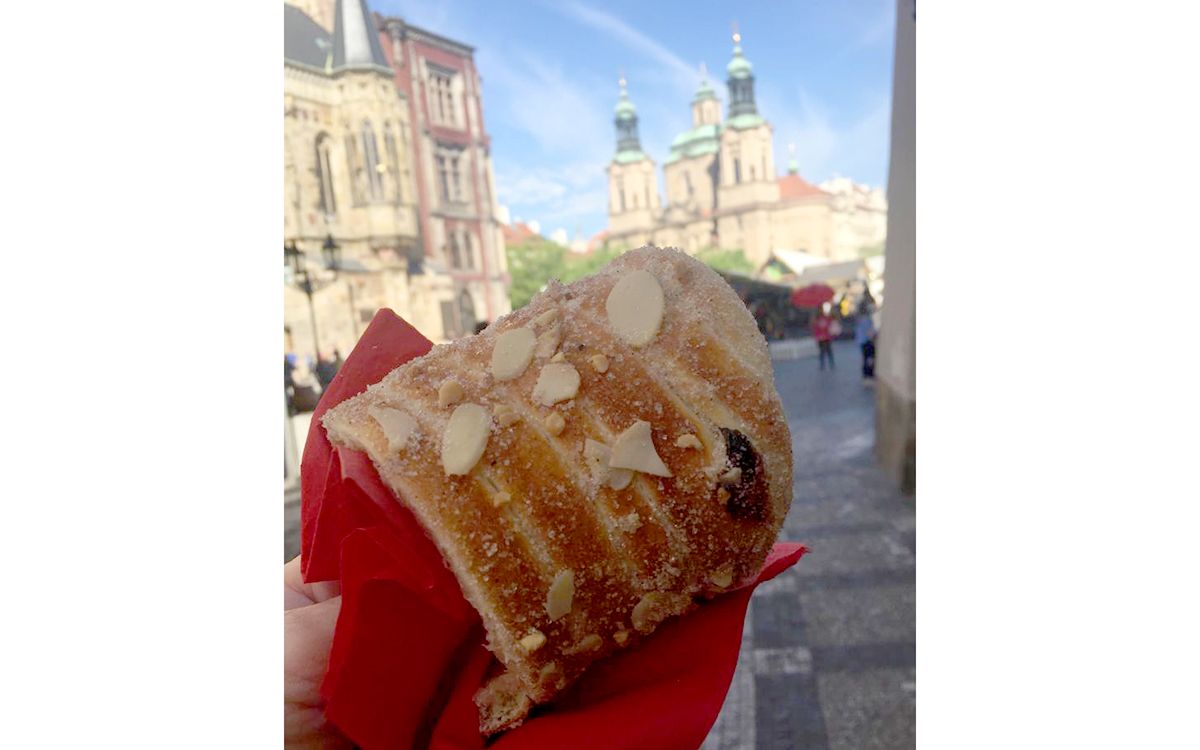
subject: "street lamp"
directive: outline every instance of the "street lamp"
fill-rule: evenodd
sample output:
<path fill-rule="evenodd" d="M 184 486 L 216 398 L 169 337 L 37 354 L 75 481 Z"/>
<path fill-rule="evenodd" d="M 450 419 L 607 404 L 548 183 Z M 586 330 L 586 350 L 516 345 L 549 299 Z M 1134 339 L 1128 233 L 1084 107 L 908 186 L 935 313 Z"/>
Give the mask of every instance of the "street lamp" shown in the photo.
<path fill-rule="evenodd" d="M 291 266 L 293 273 L 293 278 L 299 289 L 305 293 L 309 304 L 315 354 L 319 359 L 320 353 L 313 295 L 313 287 L 312 280 L 304 260 L 305 254 L 296 245 L 295 240 L 290 240 L 284 244 L 285 262 Z M 326 242 L 332 242 L 331 236 Z"/>
<path fill-rule="evenodd" d="M 325 261 L 325 268 L 333 271 L 335 280 L 340 266 L 341 246 L 333 239 L 332 234 L 328 234 L 322 246 L 322 254 Z"/>

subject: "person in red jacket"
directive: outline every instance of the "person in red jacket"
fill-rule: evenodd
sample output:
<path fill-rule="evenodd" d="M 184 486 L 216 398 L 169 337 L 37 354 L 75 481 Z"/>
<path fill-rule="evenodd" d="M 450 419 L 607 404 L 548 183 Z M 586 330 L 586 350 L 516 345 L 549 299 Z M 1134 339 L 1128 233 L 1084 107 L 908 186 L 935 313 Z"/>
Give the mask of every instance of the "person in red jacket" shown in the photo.
<path fill-rule="evenodd" d="M 828 311 L 828 304 L 819 309 L 812 323 L 812 334 L 819 347 L 819 361 L 821 370 L 825 370 L 825 360 L 828 356 L 830 369 L 834 369 L 834 361 L 832 349 L 833 329 L 834 322 Z"/>

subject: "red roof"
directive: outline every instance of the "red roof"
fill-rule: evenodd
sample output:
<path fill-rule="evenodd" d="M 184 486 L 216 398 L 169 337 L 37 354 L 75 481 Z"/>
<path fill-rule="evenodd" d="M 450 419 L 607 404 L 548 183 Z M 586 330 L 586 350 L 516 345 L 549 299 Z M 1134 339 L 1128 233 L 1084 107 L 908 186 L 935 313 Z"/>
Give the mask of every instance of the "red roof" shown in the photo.
<path fill-rule="evenodd" d="M 534 237 L 539 236 L 526 224 L 522 222 L 509 225 L 502 225 L 502 232 L 506 245 L 511 244 L 518 244 Z"/>
<path fill-rule="evenodd" d="M 825 195 L 824 191 L 801 178 L 798 174 L 791 173 L 778 180 L 780 192 L 780 198 L 783 200 L 818 195 Z"/>

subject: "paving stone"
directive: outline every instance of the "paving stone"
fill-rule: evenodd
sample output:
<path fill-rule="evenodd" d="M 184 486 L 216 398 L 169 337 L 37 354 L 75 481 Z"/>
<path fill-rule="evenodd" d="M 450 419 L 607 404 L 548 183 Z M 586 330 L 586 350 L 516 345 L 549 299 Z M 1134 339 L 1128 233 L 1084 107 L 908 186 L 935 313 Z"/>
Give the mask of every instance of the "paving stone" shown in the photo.
<path fill-rule="evenodd" d="M 819 674 L 816 678 L 820 703 L 823 708 L 824 725 L 828 750 L 896 750 L 915 747 L 915 677 L 912 669 L 880 669 L 867 672 Z"/>

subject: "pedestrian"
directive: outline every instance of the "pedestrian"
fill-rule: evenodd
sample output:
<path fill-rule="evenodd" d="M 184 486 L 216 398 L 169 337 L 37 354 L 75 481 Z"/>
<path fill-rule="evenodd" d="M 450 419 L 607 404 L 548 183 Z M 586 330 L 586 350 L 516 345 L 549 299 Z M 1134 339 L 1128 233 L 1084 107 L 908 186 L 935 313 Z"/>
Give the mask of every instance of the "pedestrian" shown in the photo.
<path fill-rule="evenodd" d="M 337 369 L 334 361 L 318 355 L 317 363 L 315 369 L 315 374 L 323 394 L 326 391 L 336 374 Z"/>
<path fill-rule="evenodd" d="M 812 325 L 812 334 L 818 345 L 820 370 L 824 371 L 826 358 L 828 358 L 830 370 L 834 369 L 834 360 L 832 348 L 833 328 L 833 319 L 829 313 L 829 303 L 825 303 L 818 311 Z"/>
<path fill-rule="evenodd" d="M 859 306 L 855 324 L 855 341 L 862 351 L 862 375 L 864 385 L 870 386 L 874 384 L 875 346 L 876 331 L 873 321 L 873 307 L 865 298 Z"/>

